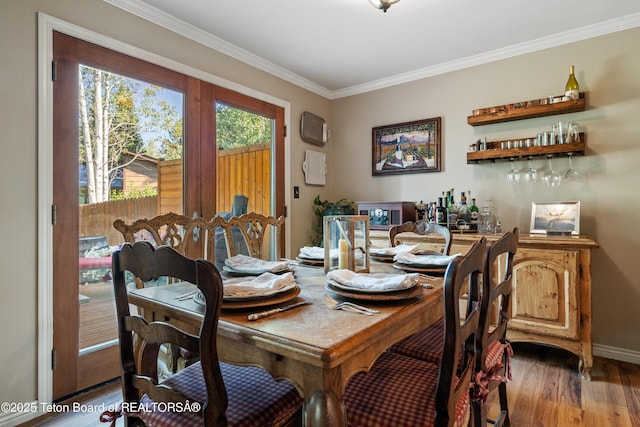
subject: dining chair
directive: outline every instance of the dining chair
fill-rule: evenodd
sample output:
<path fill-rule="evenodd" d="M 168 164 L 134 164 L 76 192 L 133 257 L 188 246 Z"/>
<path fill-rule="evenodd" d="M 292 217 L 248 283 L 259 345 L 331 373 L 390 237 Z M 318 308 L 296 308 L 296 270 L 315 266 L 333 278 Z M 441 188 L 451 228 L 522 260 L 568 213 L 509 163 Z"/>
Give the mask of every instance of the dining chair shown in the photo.
<path fill-rule="evenodd" d="M 476 425 L 484 425 L 478 421 L 486 418 L 486 400 L 489 392 L 497 387 L 499 389 L 501 413 L 496 420 L 497 425 L 509 425 L 506 385 L 506 380 L 510 377 L 508 360 L 513 351 L 506 340 L 507 323 L 510 317 L 510 307 L 513 258 L 517 249 L 519 234 L 518 227 L 504 234 L 497 240 L 486 245 L 485 254 L 485 263 L 481 291 L 481 295 L 487 295 L 487 298 L 481 298 L 481 328 L 487 332 L 478 335 L 476 368 L 473 401 Z M 438 364 L 443 357 L 444 323 L 442 319 L 433 325 L 394 344 L 387 351 Z M 498 283 L 495 287 L 489 285 Z M 492 319 L 497 322 L 494 326 Z"/>
<path fill-rule="evenodd" d="M 223 295 L 222 279 L 212 263 L 203 259 L 193 260 L 182 255 L 168 246 L 153 247 L 149 242 L 137 242 L 133 244 L 126 243 L 112 255 L 112 267 L 121 358 L 123 399 L 127 404 L 122 406 L 127 426 L 137 423 L 158 426 L 243 426 L 248 425 L 283 426 L 301 422 L 302 399 L 294 386 L 284 381 L 278 382 L 261 368 L 229 365 L 218 360 L 216 336 Z M 130 314 L 125 277 L 127 271 L 145 281 L 167 276 L 195 284 L 203 295 L 205 301 L 203 321 L 198 335 L 191 335 L 168 323 L 160 321 L 147 322 L 144 318 Z M 200 360 L 160 383 L 157 374 L 157 361 L 160 345 L 170 342 L 200 354 Z M 134 339 L 142 344 L 138 356 L 134 357 Z M 120 414 L 106 414 L 115 418 Z"/>
<path fill-rule="evenodd" d="M 510 232 L 504 234 L 498 240 L 487 245 L 483 278 L 482 293 L 488 296 L 481 299 L 480 322 L 480 327 L 485 329 L 486 333 L 477 335 L 476 352 L 476 369 L 475 380 L 472 396 L 472 405 L 475 425 L 485 425 L 489 421 L 497 426 L 510 426 L 507 393 L 507 380 L 511 379 L 509 359 L 513 354 L 511 347 L 506 338 L 508 322 L 510 318 L 512 285 L 513 261 L 517 250 L 520 230 L 516 227 Z M 489 393 L 497 388 L 499 394 L 500 412 L 496 420 L 488 420 L 486 401 Z"/>
<path fill-rule="evenodd" d="M 229 257 L 237 255 L 233 234 L 233 230 L 240 230 L 241 236 L 249 252 L 248 256 L 267 260 L 274 259 L 278 259 L 283 255 L 281 251 L 282 227 L 285 220 L 284 216 L 277 217 L 264 215 L 255 212 L 251 212 L 238 216 L 233 216 L 220 224 L 225 231 L 225 236 L 227 243 L 227 252 Z M 276 243 L 273 252 L 270 249 L 270 239 Z"/>
<path fill-rule="evenodd" d="M 368 371 L 355 374 L 347 384 L 344 397 L 348 425 L 356 427 L 366 426 L 467 426 L 471 418 L 469 388 L 474 371 L 476 334 L 480 331 L 479 301 L 475 299 L 479 293 L 473 293 L 464 316 L 460 315 L 460 301 L 468 292 L 467 286 L 478 287 L 484 267 L 485 238 L 473 243 L 467 254 L 453 260 L 446 269 L 443 288 L 445 337 L 442 357 L 439 363 L 432 363 L 390 352 L 384 352 Z"/>

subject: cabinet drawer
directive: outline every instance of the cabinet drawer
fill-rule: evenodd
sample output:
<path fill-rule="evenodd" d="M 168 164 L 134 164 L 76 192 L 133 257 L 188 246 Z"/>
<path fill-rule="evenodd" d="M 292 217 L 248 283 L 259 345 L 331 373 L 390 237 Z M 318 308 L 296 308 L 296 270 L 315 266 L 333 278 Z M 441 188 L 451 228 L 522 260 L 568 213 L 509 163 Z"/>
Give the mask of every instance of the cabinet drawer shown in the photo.
<path fill-rule="evenodd" d="M 579 320 L 578 251 L 560 250 L 519 249 L 514 260 L 513 276 L 512 315 L 509 328 L 534 333 L 573 339 L 579 339 Z"/>

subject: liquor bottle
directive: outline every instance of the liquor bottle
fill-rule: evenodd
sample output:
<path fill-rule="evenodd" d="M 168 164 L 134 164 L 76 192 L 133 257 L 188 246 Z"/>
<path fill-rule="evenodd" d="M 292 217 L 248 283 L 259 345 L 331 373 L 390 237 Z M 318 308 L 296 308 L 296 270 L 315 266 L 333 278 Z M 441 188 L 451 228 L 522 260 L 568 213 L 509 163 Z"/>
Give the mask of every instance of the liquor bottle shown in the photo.
<path fill-rule="evenodd" d="M 447 208 L 447 221 L 449 229 L 456 229 L 456 225 L 458 217 L 458 210 L 455 204 L 453 189 L 450 195 L 449 202 Z"/>
<path fill-rule="evenodd" d="M 574 72 L 574 65 L 570 65 L 570 73 L 567 82 L 565 86 L 565 96 L 572 100 L 576 100 L 579 99 L 579 85 L 575 77 Z"/>
<path fill-rule="evenodd" d="M 479 209 L 476 204 L 475 199 L 476 198 L 472 198 L 471 201 L 471 205 L 469 208 L 469 212 L 471 227 L 470 229 L 474 231 L 478 231 L 479 213 Z"/>
<path fill-rule="evenodd" d="M 466 223 L 468 223 L 470 218 L 469 215 L 469 211 L 466 197 L 465 192 L 461 192 L 461 198 L 460 205 L 458 209 L 458 221 L 462 220 Z"/>
<path fill-rule="evenodd" d="M 436 221 L 438 224 L 446 226 L 447 224 L 447 213 L 446 209 L 443 204 L 443 199 L 442 197 L 438 197 L 438 205 L 436 209 Z"/>

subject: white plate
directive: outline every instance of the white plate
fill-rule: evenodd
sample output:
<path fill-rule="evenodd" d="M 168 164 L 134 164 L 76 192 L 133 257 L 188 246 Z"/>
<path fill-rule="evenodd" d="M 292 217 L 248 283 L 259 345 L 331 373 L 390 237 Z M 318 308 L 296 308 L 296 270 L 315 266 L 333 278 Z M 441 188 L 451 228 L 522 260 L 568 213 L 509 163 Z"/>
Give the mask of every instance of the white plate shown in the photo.
<path fill-rule="evenodd" d="M 268 290 L 262 293 L 253 295 L 245 295 L 241 296 L 225 295 L 223 296 L 223 300 L 228 301 L 246 301 L 267 298 L 280 293 L 289 291 L 294 288 L 297 284 L 294 280 L 293 282 L 284 287 L 280 289 L 276 289 Z"/>
<path fill-rule="evenodd" d="M 334 280 L 328 279 L 327 282 L 333 286 L 337 288 L 352 292 L 368 293 L 373 294 L 386 293 L 402 291 L 414 287 L 416 283 L 409 285 L 411 286 L 386 289 L 371 289 L 355 287 L 344 285 Z"/>

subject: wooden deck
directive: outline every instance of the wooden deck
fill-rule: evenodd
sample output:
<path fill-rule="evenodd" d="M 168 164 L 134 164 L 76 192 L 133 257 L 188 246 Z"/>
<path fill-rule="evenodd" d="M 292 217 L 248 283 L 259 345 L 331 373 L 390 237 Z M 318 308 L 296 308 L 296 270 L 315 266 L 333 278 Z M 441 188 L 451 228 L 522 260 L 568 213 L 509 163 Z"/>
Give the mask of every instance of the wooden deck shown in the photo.
<path fill-rule="evenodd" d="M 80 320 L 79 343 L 81 349 L 93 346 L 111 340 L 118 339 L 118 335 L 112 285 L 110 282 L 101 282 L 99 283 L 92 283 L 80 286 L 81 302 L 83 297 L 90 298 L 84 302 L 80 303 Z"/>

